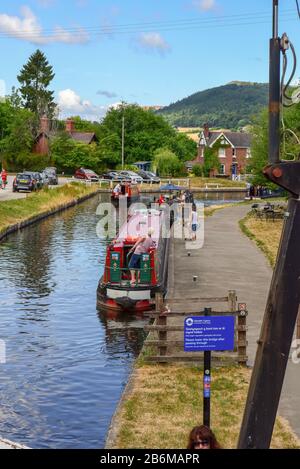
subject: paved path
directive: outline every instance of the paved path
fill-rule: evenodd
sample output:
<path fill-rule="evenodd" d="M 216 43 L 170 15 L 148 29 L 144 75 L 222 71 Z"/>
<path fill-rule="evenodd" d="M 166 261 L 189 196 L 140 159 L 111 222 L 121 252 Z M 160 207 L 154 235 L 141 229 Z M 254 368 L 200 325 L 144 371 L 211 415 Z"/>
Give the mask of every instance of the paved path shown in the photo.
<path fill-rule="evenodd" d="M 27 192 L 19 192 L 21 193 L 15 192 L 15 194 L 12 190 L 12 186 L 13 182 L 15 176 L 8 176 L 8 183 L 5 190 L 2 190 L 0 186 L 0 202 L 2 201 L 20 199 L 26 198 L 27 194 Z M 50 188 L 56 188 L 59 186 L 66 184 L 70 180 L 67 178 L 58 177 L 58 186 L 50 186 Z"/>
<path fill-rule="evenodd" d="M 191 254 L 188 258 L 184 242 L 180 240 L 174 240 L 173 251 L 171 255 L 170 264 L 174 263 L 174 276 L 170 280 L 173 287 L 168 296 L 185 297 L 188 303 L 188 297 L 226 296 L 228 291 L 233 289 L 237 291 L 238 302 L 247 302 L 249 314 L 247 320 L 248 329 L 247 338 L 249 344 L 248 348 L 249 364 L 253 365 L 256 349 L 256 342 L 259 336 L 263 316 L 271 278 L 272 271 L 264 255 L 251 240 L 245 236 L 239 228 L 238 221 L 244 217 L 249 210 L 248 206 L 236 206 L 217 211 L 213 216 L 205 218 L 205 238 L 203 248 L 198 250 L 189 250 Z M 280 414 L 289 420 L 293 428 L 300 438 L 300 364 L 293 364 L 290 359 L 280 405 Z M 193 282 L 193 275 L 198 275 L 197 281 Z M 216 304 L 206 305 L 216 308 Z"/>

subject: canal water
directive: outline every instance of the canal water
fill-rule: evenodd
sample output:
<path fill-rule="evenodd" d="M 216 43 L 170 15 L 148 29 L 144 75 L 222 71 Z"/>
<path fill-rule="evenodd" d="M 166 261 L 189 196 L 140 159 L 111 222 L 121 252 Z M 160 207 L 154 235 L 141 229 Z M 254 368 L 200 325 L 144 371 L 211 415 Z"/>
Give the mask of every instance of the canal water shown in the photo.
<path fill-rule="evenodd" d="M 99 202 L 107 200 L 107 194 L 95 197 L 77 206 L 10 236 L 6 242 L 0 244 L 0 340 L 6 343 L 6 363 L 0 364 L 0 436 L 26 445 L 33 448 L 103 448 L 110 421 L 128 378 L 134 360 L 141 348 L 144 338 L 143 327 L 146 321 L 141 318 L 126 316 L 111 317 L 98 313 L 96 309 L 96 290 L 98 281 L 103 272 L 106 244 L 97 237 L 96 227 L 99 217 L 95 214 Z M 221 200 L 228 201 L 225 195 Z M 211 198 L 205 204 L 211 204 Z"/>

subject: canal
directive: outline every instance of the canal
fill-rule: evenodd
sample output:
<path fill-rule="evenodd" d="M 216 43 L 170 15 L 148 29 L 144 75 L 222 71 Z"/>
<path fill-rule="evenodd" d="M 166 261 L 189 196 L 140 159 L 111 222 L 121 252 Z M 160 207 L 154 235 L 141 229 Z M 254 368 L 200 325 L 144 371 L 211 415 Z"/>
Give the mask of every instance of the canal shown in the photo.
<path fill-rule="evenodd" d="M 10 236 L 7 241 L 0 244 L 0 339 L 6 342 L 6 363 L 0 364 L 0 436 L 34 448 L 103 448 L 110 421 L 128 378 L 134 360 L 141 348 L 144 338 L 143 328 L 145 320 L 134 317 L 108 317 L 96 311 L 96 290 L 98 281 L 103 271 L 106 243 L 97 237 L 96 227 L 99 217 L 95 214 L 99 202 L 107 200 L 107 195 L 103 194 Z M 225 202 L 243 198 L 238 194 L 229 201 L 226 195 L 222 196 L 205 199 L 206 204 Z"/>

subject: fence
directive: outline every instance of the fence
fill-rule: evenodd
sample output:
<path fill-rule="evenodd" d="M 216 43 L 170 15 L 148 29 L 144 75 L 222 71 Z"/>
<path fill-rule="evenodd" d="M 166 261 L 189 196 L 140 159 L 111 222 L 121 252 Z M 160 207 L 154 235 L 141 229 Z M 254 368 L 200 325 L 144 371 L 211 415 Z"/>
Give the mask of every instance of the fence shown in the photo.
<path fill-rule="evenodd" d="M 148 317 L 154 319 L 154 324 L 145 326 L 145 330 L 150 332 L 144 344 L 144 351 L 148 348 L 154 349 L 159 352 L 155 354 L 145 354 L 145 360 L 149 362 L 158 362 L 162 363 L 179 362 L 203 362 L 203 353 L 195 352 L 192 353 L 183 351 L 183 344 L 184 318 L 194 316 L 204 315 L 204 308 L 199 308 L 197 312 L 188 311 L 184 305 L 187 303 L 187 299 L 179 298 L 175 298 L 164 301 L 161 294 L 157 292 L 155 311 L 148 313 Z M 188 302 L 198 306 L 201 303 L 209 307 L 213 303 L 226 303 L 226 307 L 219 311 L 215 310 L 210 311 L 212 316 L 235 316 L 235 342 L 233 352 L 212 352 L 212 361 L 216 364 L 223 365 L 230 362 L 246 365 L 248 359 L 247 354 L 247 312 L 245 304 L 237 303 L 236 291 L 230 290 L 226 297 L 202 298 L 189 298 Z M 173 335 L 180 333 L 181 337 L 174 339 Z M 178 346 L 180 350 L 178 353 Z"/>

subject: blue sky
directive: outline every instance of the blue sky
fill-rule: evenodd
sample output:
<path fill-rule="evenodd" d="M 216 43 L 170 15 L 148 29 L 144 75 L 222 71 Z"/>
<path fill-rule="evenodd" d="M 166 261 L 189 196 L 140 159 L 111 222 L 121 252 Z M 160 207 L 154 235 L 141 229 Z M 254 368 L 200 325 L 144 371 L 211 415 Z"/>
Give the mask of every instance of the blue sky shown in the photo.
<path fill-rule="evenodd" d="M 271 32 L 271 10 L 272 0 L 253 0 L 249 2 L 233 0 L 35 0 L 2 0 L 0 8 L 0 32 L 1 64 L 0 79 L 5 81 L 7 93 L 17 83 L 16 76 L 22 66 L 38 47 L 44 51 L 56 74 L 52 84 L 63 115 L 78 114 L 93 118 L 103 115 L 108 106 L 123 100 L 144 105 L 166 105 L 200 90 L 224 84 L 233 80 L 264 82 L 268 81 L 268 42 Z M 295 0 L 280 0 L 282 16 L 280 33 L 287 31 L 300 56 L 300 22 L 297 18 Z"/>

